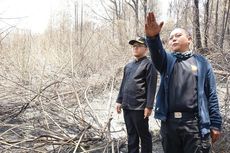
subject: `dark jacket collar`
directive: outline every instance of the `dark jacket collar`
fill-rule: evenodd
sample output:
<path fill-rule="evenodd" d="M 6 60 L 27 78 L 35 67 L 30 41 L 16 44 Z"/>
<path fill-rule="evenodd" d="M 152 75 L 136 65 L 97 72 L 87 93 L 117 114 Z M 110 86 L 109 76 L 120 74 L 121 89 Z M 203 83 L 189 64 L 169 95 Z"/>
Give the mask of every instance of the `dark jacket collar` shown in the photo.
<path fill-rule="evenodd" d="M 147 58 L 145 55 L 144 57 L 142 57 L 138 59 L 135 58 L 134 60 L 135 62 L 139 62 Z"/>

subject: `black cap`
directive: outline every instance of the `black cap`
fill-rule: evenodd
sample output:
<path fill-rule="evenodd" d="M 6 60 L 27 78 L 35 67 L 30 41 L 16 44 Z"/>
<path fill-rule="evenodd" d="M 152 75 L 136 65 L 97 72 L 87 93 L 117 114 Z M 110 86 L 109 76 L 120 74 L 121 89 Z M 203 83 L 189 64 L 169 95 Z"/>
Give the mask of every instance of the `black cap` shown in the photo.
<path fill-rule="evenodd" d="M 129 44 L 132 45 L 135 43 L 145 44 L 143 45 L 147 46 L 146 41 L 146 39 L 144 37 L 138 36 L 136 39 L 132 40 L 129 41 Z"/>

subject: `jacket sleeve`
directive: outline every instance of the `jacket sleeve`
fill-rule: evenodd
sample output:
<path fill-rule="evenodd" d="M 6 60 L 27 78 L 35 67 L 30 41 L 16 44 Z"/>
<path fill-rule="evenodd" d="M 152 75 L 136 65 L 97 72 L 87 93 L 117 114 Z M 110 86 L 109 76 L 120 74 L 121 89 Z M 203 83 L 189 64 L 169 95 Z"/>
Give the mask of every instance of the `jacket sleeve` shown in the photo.
<path fill-rule="evenodd" d="M 147 37 L 147 42 L 149 49 L 149 50 L 151 54 L 151 58 L 157 70 L 162 74 L 165 69 L 167 63 L 166 58 L 167 53 L 166 52 L 163 47 L 161 42 L 160 37 L 158 34 L 155 38 Z"/>
<path fill-rule="evenodd" d="M 156 69 L 152 63 L 149 63 L 147 66 L 147 70 L 146 81 L 147 87 L 146 91 L 147 95 L 147 102 L 146 106 L 147 108 L 151 108 L 152 110 L 153 106 L 153 105 L 155 97 L 156 90 L 157 80 L 157 73 Z"/>
<path fill-rule="evenodd" d="M 122 103 L 123 95 L 123 90 L 125 79 L 125 69 L 127 68 L 124 68 L 123 76 L 122 80 L 119 91 L 118 96 L 116 102 L 116 103 L 120 103 L 121 104 Z"/>
<path fill-rule="evenodd" d="M 211 125 L 210 128 L 212 129 L 221 130 L 222 120 L 222 119 L 219 108 L 218 99 L 216 89 L 216 85 L 215 76 L 213 72 L 213 70 L 210 64 L 208 62 L 208 69 L 205 82 L 205 92 L 207 97 L 208 103 L 209 113 Z"/>

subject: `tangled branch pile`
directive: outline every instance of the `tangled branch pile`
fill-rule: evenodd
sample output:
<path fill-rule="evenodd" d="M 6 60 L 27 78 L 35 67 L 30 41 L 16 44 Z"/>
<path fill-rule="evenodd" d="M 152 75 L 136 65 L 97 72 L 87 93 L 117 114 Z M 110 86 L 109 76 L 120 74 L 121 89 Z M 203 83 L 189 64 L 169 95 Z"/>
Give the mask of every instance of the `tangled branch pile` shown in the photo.
<path fill-rule="evenodd" d="M 230 132 L 230 116 L 229 112 L 230 108 L 230 95 L 229 91 L 230 71 L 230 63 L 229 65 L 230 58 L 230 54 L 227 52 L 221 52 L 219 53 L 212 53 L 206 56 L 210 59 L 210 60 L 214 69 L 217 79 L 217 88 L 219 100 L 221 115 L 222 113 L 223 123 L 223 127 L 221 136 L 219 141 L 216 142 L 213 147 L 216 153 L 227 153 L 229 152 L 230 144 L 230 138 L 229 140 Z"/>
<path fill-rule="evenodd" d="M 31 80 L 31 82 L 27 82 L 18 78 L 16 74 L 11 73 L 13 68 L 7 64 L 2 64 L 1 67 L 2 72 L 0 76 L 0 97 L 1 101 L 0 106 L 0 148 L 1 152 L 56 152 L 64 153 L 71 152 L 104 152 L 110 150 L 112 153 L 125 143 L 125 137 L 121 137 L 113 138 L 111 133 L 116 134 L 123 131 L 122 129 L 114 132 L 111 126 L 112 116 L 112 102 L 114 102 L 111 96 L 114 87 L 113 86 L 114 80 L 110 79 L 105 83 L 97 82 L 93 84 L 91 83 L 93 78 L 84 79 L 72 77 L 67 73 L 66 75 L 53 76 L 46 74 L 42 75 L 42 79 L 38 79 L 36 75 Z M 107 91 L 109 96 L 105 99 L 105 103 L 101 100 L 97 103 L 92 103 L 98 93 L 103 93 L 103 90 Z"/>

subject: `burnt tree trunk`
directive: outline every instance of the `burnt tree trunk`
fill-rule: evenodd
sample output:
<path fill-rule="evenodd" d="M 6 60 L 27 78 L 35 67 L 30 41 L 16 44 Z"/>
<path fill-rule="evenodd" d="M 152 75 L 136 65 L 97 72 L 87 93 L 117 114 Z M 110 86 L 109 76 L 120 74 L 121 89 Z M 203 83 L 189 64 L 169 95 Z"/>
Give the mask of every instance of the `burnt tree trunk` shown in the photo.
<path fill-rule="evenodd" d="M 202 48 L 201 37 L 200 29 L 199 14 L 199 0 L 194 0 L 194 12 L 193 23 L 193 27 L 195 31 L 195 49 L 199 49 L 198 50 Z"/>
<path fill-rule="evenodd" d="M 218 37 L 219 39 L 218 32 L 218 18 L 219 4 L 219 0 L 217 0 L 216 4 L 215 17 L 215 21 L 214 28 L 215 26 L 214 33 L 214 43 L 216 46 L 220 46 L 218 44 Z"/>
<path fill-rule="evenodd" d="M 205 7 L 204 22 L 204 47 L 208 47 L 208 43 L 209 35 L 208 30 L 209 32 L 209 0 L 208 0 L 205 2 L 204 9 Z"/>
<path fill-rule="evenodd" d="M 229 0 L 225 0 L 224 3 L 224 10 L 222 20 L 222 25 L 220 37 L 219 46 L 221 50 L 222 51 L 223 51 L 224 41 L 225 33 L 227 28 L 228 20 L 229 16 L 230 4 Z"/>

